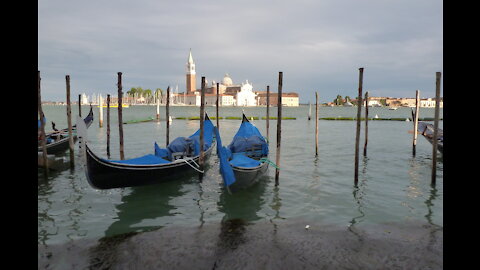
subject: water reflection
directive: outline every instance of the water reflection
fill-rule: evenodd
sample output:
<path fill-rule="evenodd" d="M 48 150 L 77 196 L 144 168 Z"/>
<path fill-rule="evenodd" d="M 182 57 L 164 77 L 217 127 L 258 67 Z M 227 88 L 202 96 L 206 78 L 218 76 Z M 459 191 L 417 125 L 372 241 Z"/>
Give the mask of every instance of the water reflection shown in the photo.
<path fill-rule="evenodd" d="M 39 200 L 38 215 L 38 243 L 45 245 L 50 238 L 50 236 L 57 235 L 58 233 L 58 228 L 55 224 L 55 219 L 50 216 L 49 213 L 51 211 L 53 203 L 48 197 L 53 193 L 52 188 L 51 182 L 48 180 L 52 180 L 50 175 L 50 179 L 46 179 L 42 177 L 38 177 L 38 196 Z M 45 172 L 39 172 L 39 176 Z M 52 229 L 56 230 L 53 232 L 49 231 Z"/>
<path fill-rule="evenodd" d="M 175 212 L 176 207 L 172 204 L 168 204 L 172 198 L 178 197 L 183 195 L 187 192 L 181 191 L 182 186 L 186 183 L 186 179 L 179 179 L 179 180 L 162 183 L 154 185 L 134 187 L 130 188 L 131 192 L 129 194 L 122 196 L 121 203 L 115 206 L 118 211 L 116 221 L 111 224 L 105 232 L 105 236 L 110 236 L 135 231 L 146 231 L 160 228 L 163 226 L 134 226 L 147 219 L 155 219 L 167 216 L 174 216 L 178 213 Z"/>
<path fill-rule="evenodd" d="M 368 157 L 363 157 L 363 166 L 360 176 L 359 174 L 360 179 L 359 184 L 355 185 L 352 193 L 354 200 L 357 205 L 357 210 L 360 214 L 352 219 L 347 229 L 358 237 L 361 242 L 364 239 L 354 230 L 354 226 L 362 221 L 365 216 L 365 214 L 363 210 L 364 206 L 364 201 L 365 191 L 367 184 L 367 173 Z"/>
<path fill-rule="evenodd" d="M 247 222 L 255 221 L 261 219 L 257 214 L 265 203 L 264 193 L 269 179 L 265 174 L 256 184 L 246 189 L 240 190 L 232 194 L 223 189 L 218 202 L 217 201 L 218 210 L 224 214 L 222 221 L 233 219 L 241 219 Z"/>

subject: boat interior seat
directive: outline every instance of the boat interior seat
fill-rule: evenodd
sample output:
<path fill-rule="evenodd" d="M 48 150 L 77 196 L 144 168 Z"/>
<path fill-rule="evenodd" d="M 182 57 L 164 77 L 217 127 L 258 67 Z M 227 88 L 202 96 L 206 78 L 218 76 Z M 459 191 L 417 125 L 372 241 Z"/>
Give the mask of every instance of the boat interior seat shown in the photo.
<path fill-rule="evenodd" d="M 172 161 L 179 160 L 177 159 L 182 159 L 186 157 L 188 157 L 192 156 L 187 153 L 189 152 L 173 152 L 172 154 L 171 152 Z"/>

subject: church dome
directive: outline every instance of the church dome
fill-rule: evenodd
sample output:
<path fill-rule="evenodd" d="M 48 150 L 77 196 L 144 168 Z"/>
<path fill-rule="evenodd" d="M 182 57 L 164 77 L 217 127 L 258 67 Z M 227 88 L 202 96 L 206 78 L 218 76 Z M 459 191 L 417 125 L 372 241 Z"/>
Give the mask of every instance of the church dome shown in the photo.
<path fill-rule="evenodd" d="M 230 86 L 233 85 L 233 81 L 232 80 L 228 74 L 226 74 L 222 81 L 222 84 L 226 86 Z"/>

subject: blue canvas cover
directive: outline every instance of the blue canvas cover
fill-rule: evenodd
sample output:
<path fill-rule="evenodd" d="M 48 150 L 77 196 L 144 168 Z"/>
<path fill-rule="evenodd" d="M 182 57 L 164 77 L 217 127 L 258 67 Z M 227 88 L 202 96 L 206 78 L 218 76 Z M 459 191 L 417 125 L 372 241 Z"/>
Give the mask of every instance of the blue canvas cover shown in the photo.
<path fill-rule="evenodd" d="M 228 162 L 229 154 L 229 150 L 226 148 L 222 146 L 222 144 L 220 136 L 217 128 L 215 127 L 214 126 L 215 135 L 217 143 L 217 154 L 220 160 L 220 172 L 222 176 L 225 186 L 227 187 L 234 183 L 236 181 L 234 173 L 229 163 Z"/>
<path fill-rule="evenodd" d="M 204 151 L 208 149 L 212 144 L 213 142 L 214 126 L 210 119 L 205 119 L 204 124 Z M 199 128 L 196 132 L 189 137 L 193 142 L 194 151 L 194 155 L 199 155 L 200 153 L 200 130 Z"/>
<path fill-rule="evenodd" d="M 170 159 L 171 161 L 171 154 L 168 149 L 160 148 L 156 142 L 154 144 L 155 152 L 155 156 L 166 159 Z"/>
<path fill-rule="evenodd" d="M 167 148 L 171 153 L 180 152 L 184 152 L 191 153 L 193 149 L 193 142 L 190 138 L 182 137 L 178 137 L 172 141 L 167 147 Z"/>
<path fill-rule="evenodd" d="M 38 119 L 38 128 L 41 128 L 41 121 L 42 120 Z M 44 125 L 45 125 L 47 120 L 44 116 L 43 121 Z"/>
<path fill-rule="evenodd" d="M 151 154 L 150 154 L 136 158 L 124 160 L 109 160 L 103 159 L 104 161 L 111 162 L 126 164 L 135 165 L 149 165 L 162 164 L 169 163 L 171 162 Z"/>
<path fill-rule="evenodd" d="M 237 153 L 251 151 L 251 149 L 259 149 L 260 155 L 264 156 L 268 156 L 268 144 L 259 131 L 254 125 L 247 121 L 243 121 L 239 129 L 235 135 L 232 141 L 228 147 L 232 153 Z"/>
<path fill-rule="evenodd" d="M 249 168 L 256 167 L 260 166 L 261 163 L 257 160 L 250 158 L 242 154 L 234 154 L 232 160 L 230 160 L 230 163 L 232 166 Z"/>

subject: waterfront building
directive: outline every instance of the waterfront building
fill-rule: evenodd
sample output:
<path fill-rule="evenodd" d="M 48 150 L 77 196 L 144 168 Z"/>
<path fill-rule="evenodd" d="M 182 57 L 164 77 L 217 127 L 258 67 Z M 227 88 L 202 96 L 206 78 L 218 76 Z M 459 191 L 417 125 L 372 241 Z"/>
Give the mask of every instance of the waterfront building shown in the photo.
<path fill-rule="evenodd" d="M 291 106 L 298 107 L 299 105 L 299 97 L 298 93 L 292 92 L 288 92 L 290 93 L 282 93 L 282 106 Z M 261 106 L 266 106 L 266 102 L 267 92 L 265 91 L 257 91 L 257 104 Z M 270 106 L 277 106 L 278 104 L 278 93 L 274 93 L 270 92 L 270 101 L 269 99 Z"/>

